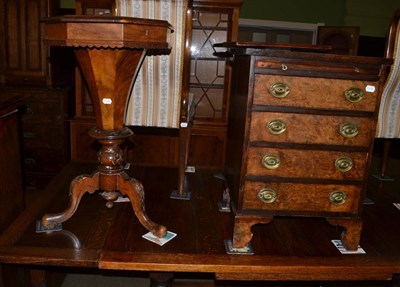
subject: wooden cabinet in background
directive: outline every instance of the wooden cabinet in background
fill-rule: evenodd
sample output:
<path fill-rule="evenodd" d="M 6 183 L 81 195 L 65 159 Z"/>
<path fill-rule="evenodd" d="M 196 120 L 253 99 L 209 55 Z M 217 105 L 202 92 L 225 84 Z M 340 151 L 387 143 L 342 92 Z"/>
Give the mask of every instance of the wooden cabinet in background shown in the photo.
<path fill-rule="evenodd" d="M 20 102 L 18 98 L 9 96 L 0 98 L 0 183 L 0 233 L 2 233 L 24 208 L 24 197 L 22 184 L 20 136 L 20 115 L 19 106 Z"/>
<path fill-rule="evenodd" d="M 216 50 L 212 45 L 216 43 L 235 41 L 237 36 L 240 1 L 194 1 L 193 5 L 192 28 L 189 90 L 193 93 L 195 105 L 195 121 L 197 125 L 226 125 L 227 121 L 227 113 L 229 90 L 229 69 L 225 64 L 225 58 L 218 58 L 213 54 Z"/>
<path fill-rule="evenodd" d="M 7 229 L 23 210 L 25 205 L 23 186 L 22 181 L 21 158 L 21 147 L 20 143 L 21 137 L 21 103 L 20 99 L 16 97 L 3 95 L 0 99 L 0 188 L 0 234 Z M 0 286 L 21 286 L 14 280 L 9 280 L 11 274 L 16 273 L 16 269 L 9 266 L 0 265 Z"/>
<path fill-rule="evenodd" d="M 2 0 L 0 3 L 0 24 L 1 28 L 0 33 L 1 56 L 0 83 L 8 85 L 19 85 L 42 86 L 46 85 L 50 80 L 48 76 L 47 57 L 46 47 L 42 44 L 42 29 L 39 20 L 47 15 L 47 0 Z"/>
<path fill-rule="evenodd" d="M 41 19 L 56 11 L 55 1 L 39 0 L 1 0 L 0 5 L 0 99 L 12 96 L 18 97 L 27 108 L 22 117 L 22 133 L 24 182 L 28 188 L 43 188 L 47 183 L 61 168 L 69 159 L 69 136 L 66 127 L 68 110 L 67 101 L 73 102 L 73 96 L 68 94 L 71 89 L 54 87 L 70 87 L 74 84 L 73 75 L 74 60 L 72 53 L 65 49 L 50 49 L 43 44 Z"/>
<path fill-rule="evenodd" d="M 43 188 L 61 169 L 69 160 L 69 141 L 67 120 L 68 114 L 67 102 L 68 98 L 68 89 L 44 88 L 12 88 L 8 87 L 3 90 L 1 97 L 6 96 L 14 96 L 19 97 L 26 107 L 26 111 L 22 115 L 23 156 L 24 168 L 25 176 L 24 180 L 27 188 Z"/>
<path fill-rule="evenodd" d="M 223 42 L 237 41 L 239 13 L 242 0 L 221 0 L 217 1 L 203 0 L 194 0 L 193 5 L 191 49 L 189 89 L 194 96 L 195 107 L 194 122 L 191 131 L 191 145 L 189 149 L 189 164 L 195 166 L 209 166 L 221 168 L 225 165 L 225 155 L 227 135 L 227 123 L 230 94 L 230 68 L 226 63 L 225 58 L 219 58 L 214 55 L 215 49 L 212 44 Z"/>

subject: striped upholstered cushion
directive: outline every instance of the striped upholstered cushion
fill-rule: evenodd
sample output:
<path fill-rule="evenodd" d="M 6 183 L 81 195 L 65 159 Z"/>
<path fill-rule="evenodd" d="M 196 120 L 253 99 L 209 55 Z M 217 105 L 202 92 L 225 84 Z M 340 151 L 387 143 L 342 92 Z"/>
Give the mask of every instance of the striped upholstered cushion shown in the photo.
<path fill-rule="evenodd" d="M 377 130 L 376 137 L 383 138 L 400 138 L 400 67 L 400 22 L 399 22 L 396 35 L 394 51 L 393 53 L 394 61 L 393 65 L 389 74 L 383 90 L 378 120 Z"/>
<path fill-rule="evenodd" d="M 146 126 L 159 127 L 178 128 L 179 125 L 180 99 L 182 80 L 182 72 L 185 32 L 185 23 L 188 0 L 116 0 L 117 15 L 144 18 L 148 18 L 166 20 L 173 26 L 174 30 L 172 34 L 170 43 L 173 51 L 168 55 L 153 57 L 146 57 L 137 78 L 131 94 L 130 100 L 125 118 L 125 124 L 131 126 Z"/>

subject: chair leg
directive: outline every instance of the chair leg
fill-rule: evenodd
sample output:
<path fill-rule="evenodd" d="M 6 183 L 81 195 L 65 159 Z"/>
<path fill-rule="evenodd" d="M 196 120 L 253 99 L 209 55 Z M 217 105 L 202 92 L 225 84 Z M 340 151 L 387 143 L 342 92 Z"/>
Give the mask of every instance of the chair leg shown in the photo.
<path fill-rule="evenodd" d="M 392 140 L 390 139 L 384 139 L 383 143 L 383 147 L 382 156 L 380 167 L 379 174 L 374 175 L 374 177 L 380 180 L 385 181 L 390 181 L 394 180 L 394 179 L 388 176 L 387 173 L 387 167 L 389 159 L 390 149 L 391 151 Z"/>
<path fill-rule="evenodd" d="M 387 166 L 392 142 L 390 139 L 384 139 L 383 153 L 382 156 L 381 164 L 380 169 L 380 173 L 381 177 L 385 177 L 386 175 Z"/>
<path fill-rule="evenodd" d="M 191 133 L 191 126 L 185 127 L 179 127 L 179 142 L 178 177 L 178 189 L 173 191 L 172 192 L 170 198 L 177 199 L 190 200 L 191 194 L 190 187 L 189 183 L 187 179 L 186 170 L 188 161 Z"/>

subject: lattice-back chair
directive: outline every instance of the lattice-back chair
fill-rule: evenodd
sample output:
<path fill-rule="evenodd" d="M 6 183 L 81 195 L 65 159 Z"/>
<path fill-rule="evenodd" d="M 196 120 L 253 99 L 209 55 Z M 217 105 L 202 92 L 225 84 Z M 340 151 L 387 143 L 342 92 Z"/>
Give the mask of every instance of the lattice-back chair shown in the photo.
<path fill-rule="evenodd" d="M 189 188 L 186 178 L 186 170 L 188 158 L 191 133 L 191 125 L 194 111 L 191 98 L 189 94 L 190 48 L 192 18 L 192 0 L 115 0 L 115 15 L 166 20 L 175 28 L 171 36 L 171 43 L 172 49 L 170 55 L 155 57 L 146 57 L 134 85 L 126 112 L 125 125 L 130 126 L 142 126 L 179 129 L 179 157 L 178 162 L 179 166 L 178 185 L 177 191 L 173 192 L 171 197 L 181 199 L 189 199 L 190 195 Z"/>
<path fill-rule="evenodd" d="M 395 12 L 395 13 L 392 19 L 389 30 L 386 44 L 385 57 L 395 60 L 394 61 L 387 78 L 382 95 L 381 103 L 379 112 L 376 138 L 384 138 L 383 154 L 380 173 L 377 177 L 381 179 L 390 179 L 386 174 L 387 165 L 391 142 L 394 139 L 400 138 L 400 59 L 400 9 Z"/>

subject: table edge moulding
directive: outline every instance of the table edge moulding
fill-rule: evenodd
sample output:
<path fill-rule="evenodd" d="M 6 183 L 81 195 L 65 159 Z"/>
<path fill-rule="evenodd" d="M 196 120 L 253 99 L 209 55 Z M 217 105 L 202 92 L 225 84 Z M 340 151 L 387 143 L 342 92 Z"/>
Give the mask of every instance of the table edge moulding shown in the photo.
<path fill-rule="evenodd" d="M 44 19 L 44 43 L 48 45 L 73 47 L 75 56 L 86 81 L 93 101 L 96 119 L 96 127 L 89 131 L 90 136 L 97 140 L 102 146 L 98 154 L 98 169 L 91 175 L 80 175 L 73 179 L 70 186 L 70 199 L 69 206 L 61 213 L 44 215 L 41 222 L 44 230 L 51 230 L 71 217 L 77 209 L 82 197 L 86 192 L 91 193 L 100 190 L 103 197 L 107 202 L 107 207 L 111 208 L 114 202 L 121 194 L 129 197 L 136 216 L 144 227 L 158 237 L 164 237 L 167 232 L 166 227 L 155 223 L 149 219 L 144 210 L 144 192 L 143 185 L 137 180 L 128 176 L 124 171 L 125 163 L 120 145 L 132 134 L 131 130 L 124 126 L 124 116 L 129 94 L 134 84 L 136 76 L 146 55 L 168 54 L 170 50 L 169 43 L 169 35 L 173 31 L 171 25 L 166 21 L 127 17 L 105 16 L 82 16 L 71 15 Z"/>

